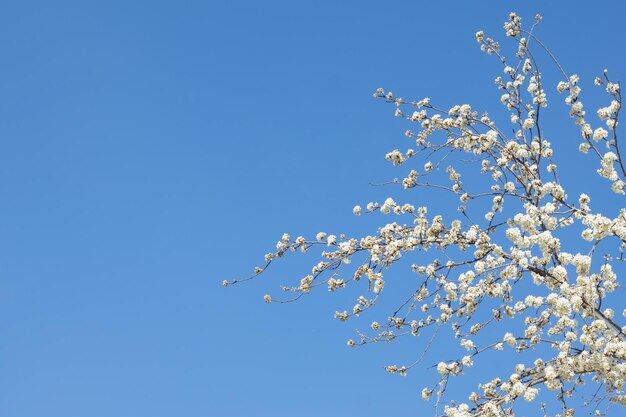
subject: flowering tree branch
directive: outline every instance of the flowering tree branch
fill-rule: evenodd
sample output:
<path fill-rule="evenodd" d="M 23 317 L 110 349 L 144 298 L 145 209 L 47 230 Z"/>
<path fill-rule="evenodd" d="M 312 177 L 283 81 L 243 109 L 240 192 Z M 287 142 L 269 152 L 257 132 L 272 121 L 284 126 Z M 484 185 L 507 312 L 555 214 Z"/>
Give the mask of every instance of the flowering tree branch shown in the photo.
<path fill-rule="evenodd" d="M 371 322 L 371 332 L 357 331 L 358 339 L 347 341 L 351 347 L 392 340 L 408 335 L 417 336 L 432 327 L 432 335 L 418 360 L 406 366 L 388 365 L 386 372 L 404 375 L 421 361 L 443 326 L 449 326 L 466 354 L 434 365 L 440 378 L 421 392 L 426 401 L 435 393 L 438 406 L 452 377 L 462 374 L 482 354 L 507 347 L 536 356 L 531 363 L 512 366 L 512 374 L 506 378 L 496 377 L 478 385 L 465 403 L 449 403 L 442 412 L 449 417 L 514 415 L 519 399 L 531 402 L 543 391 L 552 392 L 560 407 L 559 415 L 569 417 L 575 413 L 570 400 L 579 385 L 587 382 L 597 386 L 588 404 L 594 408 L 604 401 L 626 406 L 623 388 L 626 377 L 626 328 L 613 309 L 621 300 L 610 296 L 620 287 L 613 266 L 621 260 L 626 237 L 626 211 L 621 207 L 626 175 L 618 135 L 618 121 L 622 100 L 619 83 L 612 82 L 606 72 L 594 81 L 610 95 L 610 104 L 597 110 L 598 117 L 606 126 L 593 128 L 582 105 L 578 75 L 568 75 L 551 52 L 532 34 L 541 17 L 537 17 L 530 31 L 522 27 L 521 18 L 512 12 L 504 26 L 507 36 L 517 42 L 514 63 L 504 57 L 499 43 L 479 32 L 475 35 L 482 51 L 499 58 L 504 75 L 495 80 L 514 130 L 510 136 L 484 112 L 480 113 L 466 103 L 444 110 L 427 98 L 417 101 L 404 100 L 381 88 L 373 96 L 395 105 L 395 115 L 415 125 L 404 134 L 416 145 L 403 151 L 395 149 L 385 156 L 395 166 L 404 166 L 417 156 L 427 159 L 420 169 L 411 169 L 405 177 L 388 182 L 408 190 L 418 187 L 444 190 L 459 200 L 461 217 L 446 223 L 442 215 L 428 216 L 428 208 L 399 203 L 388 197 L 382 205 L 374 202 L 352 209 L 355 215 L 380 213 L 410 220 L 404 223 L 386 222 L 376 233 L 357 238 L 319 232 L 314 240 L 284 234 L 273 252 L 265 256 L 266 264 L 248 278 L 223 282 L 225 286 L 258 277 L 272 262 L 293 251 L 307 252 L 313 247 L 321 248 L 321 260 L 299 282 L 282 288 L 292 296 L 282 300 L 266 295 L 265 302 L 291 302 L 322 286 L 333 292 L 364 283 L 363 291 L 352 308 L 334 313 L 342 322 L 373 308 L 385 290 L 387 269 L 414 251 L 434 251 L 438 256 L 410 266 L 418 279 L 415 289 L 386 319 Z M 591 208 L 587 193 L 573 199 L 567 195 L 560 179 L 553 148 L 540 125 L 542 110 L 548 103 L 538 63 L 530 48 L 531 41 L 550 56 L 564 78 L 557 85 L 581 134 L 580 151 L 598 159 L 597 174 L 606 179 L 616 199 L 608 209 L 619 209 L 608 217 Z M 566 251 L 564 237 L 576 234 L 591 246 L 586 253 Z M 475 167 L 486 180 L 465 185 L 460 168 Z M 601 243 L 609 252 L 599 260 L 596 249 Z M 439 182 L 434 174 L 445 169 L 447 181 Z M 479 221 L 472 221 L 469 212 L 482 211 Z M 522 326 L 506 325 L 516 319 Z M 548 416 L 547 407 L 542 403 L 541 410 Z"/>

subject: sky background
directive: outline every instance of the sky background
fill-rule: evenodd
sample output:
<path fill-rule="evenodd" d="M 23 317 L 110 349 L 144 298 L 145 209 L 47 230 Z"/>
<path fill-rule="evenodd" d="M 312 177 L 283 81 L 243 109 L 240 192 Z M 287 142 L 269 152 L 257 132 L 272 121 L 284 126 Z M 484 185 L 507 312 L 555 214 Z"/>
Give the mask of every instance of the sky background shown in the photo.
<path fill-rule="evenodd" d="M 393 107 L 370 97 L 378 86 L 407 98 L 431 97 L 445 107 L 464 102 L 505 116 L 492 81 L 501 72 L 497 62 L 479 51 L 473 34 L 481 29 L 503 41 L 502 23 L 513 8 L 529 22 L 538 11 L 545 17 L 537 32 L 569 71 L 581 74 L 583 91 L 592 91 L 592 79 L 607 67 L 616 80 L 625 79 L 626 6 L 624 2 L 512 1 L 457 2 L 295 1 L 22 1 L 0 3 L 0 378 L 0 417 L 255 416 L 432 415 L 431 407 L 419 399 L 421 389 L 434 375 L 424 367 L 404 379 L 385 374 L 382 366 L 409 362 L 420 354 L 423 339 L 356 350 L 344 346 L 357 324 L 334 321 L 333 311 L 352 307 L 355 297 L 321 292 L 292 305 L 266 305 L 262 296 L 302 277 L 318 257 L 295 257 L 247 285 L 222 288 L 222 279 L 246 276 L 284 232 L 311 237 L 319 231 L 354 234 L 373 232 L 385 219 L 354 218 L 352 206 L 382 200 L 393 191 L 367 184 L 403 175 L 384 160 L 385 153 L 405 146 L 407 124 L 393 117 Z M 573 172 L 581 166 L 576 129 L 563 116 L 568 111 L 550 87 L 551 139 L 568 145 L 561 163 Z M 414 205 L 428 204 L 434 213 L 440 200 L 403 194 Z M 363 322 L 386 317 L 382 311 Z"/>

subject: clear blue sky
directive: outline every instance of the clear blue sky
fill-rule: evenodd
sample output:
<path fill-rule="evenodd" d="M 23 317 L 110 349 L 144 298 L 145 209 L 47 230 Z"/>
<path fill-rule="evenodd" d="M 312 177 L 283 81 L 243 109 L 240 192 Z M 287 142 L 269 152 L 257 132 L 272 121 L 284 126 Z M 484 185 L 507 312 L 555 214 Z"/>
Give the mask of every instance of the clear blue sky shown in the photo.
<path fill-rule="evenodd" d="M 222 279 L 246 275 L 285 231 L 310 236 L 320 230 L 355 233 L 368 223 L 351 215 L 352 206 L 383 198 L 388 191 L 367 184 L 402 174 L 387 165 L 383 154 L 402 145 L 405 126 L 392 116 L 393 109 L 370 97 L 379 85 L 408 98 L 437 97 L 444 106 L 468 101 L 478 108 L 499 110 L 493 79 L 500 67 L 479 51 L 473 34 L 481 28 L 503 40 L 501 25 L 512 8 L 529 21 L 538 11 L 545 17 L 538 33 L 570 71 L 581 74 L 589 91 L 593 78 L 606 66 L 617 79 L 626 79 L 624 47 L 626 9 L 623 2 L 513 1 L 456 2 L 382 1 L 4 1 L 0 6 L 0 364 L 0 417 L 331 416 L 431 415 L 418 395 L 429 373 L 418 373 L 403 379 L 384 374 L 382 365 L 406 362 L 420 350 L 416 342 L 351 351 L 344 344 L 355 326 L 334 321 L 332 312 L 353 302 L 325 293 L 288 306 L 266 305 L 261 297 L 290 279 L 299 279 L 315 258 L 298 258 L 270 272 L 264 279 L 237 288 L 221 288 Z M 553 112 L 567 112 L 551 90 Z M 570 126 L 562 134 L 577 145 L 577 131 Z M 554 140 L 567 140 L 556 127 L 551 133 Z"/>

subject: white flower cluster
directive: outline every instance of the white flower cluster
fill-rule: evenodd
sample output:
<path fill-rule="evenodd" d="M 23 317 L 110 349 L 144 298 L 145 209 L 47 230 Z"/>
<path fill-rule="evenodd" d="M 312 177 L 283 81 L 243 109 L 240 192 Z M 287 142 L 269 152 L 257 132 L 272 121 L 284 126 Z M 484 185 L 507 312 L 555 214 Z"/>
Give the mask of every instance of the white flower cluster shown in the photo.
<path fill-rule="evenodd" d="M 606 69 L 604 75 L 606 79 L 606 90 L 613 98 L 609 106 L 598 108 L 597 113 L 600 120 L 605 122 L 609 130 L 613 132 L 613 138 L 610 138 L 609 131 L 602 127 L 598 127 L 594 130 L 585 118 L 585 113 L 580 97 L 579 77 L 574 75 L 569 78 L 569 82 L 560 82 L 557 87 L 558 92 L 568 91 L 569 93 L 565 100 L 566 104 L 570 106 L 570 116 L 576 119 L 576 124 L 580 127 L 582 136 L 584 140 L 579 146 L 579 150 L 583 153 L 588 153 L 591 148 L 599 158 L 601 168 L 597 170 L 598 174 L 612 182 L 611 187 L 612 191 L 618 194 L 624 194 L 626 171 L 620 156 L 617 140 L 618 117 L 621 106 L 621 95 L 618 83 L 610 83 Z M 598 142 L 604 142 L 608 152 L 602 152 L 598 147 Z M 599 77 L 593 82 L 597 85 L 605 84 Z M 619 171 L 614 167 L 616 163 L 619 167 Z"/>
<path fill-rule="evenodd" d="M 561 399 L 575 390 L 586 375 L 597 386 L 603 386 L 610 402 L 626 404 L 623 390 L 626 379 L 626 327 L 613 309 L 622 299 L 610 297 L 620 286 L 616 269 L 626 242 L 626 209 L 608 216 L 592 210 L 587 193 L 572 201 L 561 184 L 552 146 L 539 124 L 540 110 L 549 102 L 526 37 L 535 36 L 522 27 L 521 18 L 512 12 L 504 26 L 507 36 L 517 39 L 517 62 L 507 62 L 498 43 L 481 32 L 475 34 L 482 50 L 501 59 L 504 75 L 495 80 L 513 127 L 501 128 L 485 113 L 480 113 L 465 103 L 444 110 L 427 99 L 407 102 L 380 88 L 373 95 L 395 105 L 395 115 L 417 127 L 406 132 L 412 146 L 404 152 L 397 148 L 385 156 L 395 166 L 412 163 L 419 157 L 425 158 L 401 180 L 391 181 L 407 189 L 419 187 L 447 192 L 459 206 L 459 219 L 445 220 L 442 215 L 428 215 L 427 208 L 398 203 L 392 198 L 353 208 L 353 214 L 395 214 L 398 222 L 388 222 L 369 235 L 357 238 L 319 232 L 312 241 L 283 234 L 274 251 L 265 257 L 268 264 L 292 251 L 307 252 L 313 245 L 320 248 L 322 259 L 298 285 L 282 288 L 296 296 L 284 301 L 266 295 L 266 302 L 288 302 L 310 293 L 319 285 L 334 293 L 359 284 L 363 290 L 353 307 L 335 313 L 336 318 L 344 322 L 374 307 L 393 280 L 384 281 L 390 267 L 407 256 L 423 260 L 411 266 L 419 287 L 391 316 L 370 323 L 372 334 L 359 333 L 358 340 L 348 340 L 349 347 L 378 342 L 390 342 L 406 335 L 418 336 L 426 327 L 450 326 L 462 349 L 457 359 L 439 362 L 436 367 L 439 379 L 439 399 L 450 378 L 462 374 L 464 369 L 478 363 L 485 351 L 506 349 L 531 354 L 542 351 L 543 358 L 536 358 L 530 366 L 517 365 L 509 378 L 493 378 L 469 396 L 469 404 L 451 404 L 444 409 L 448 417 L 511 415 L 516 400 L 534 401 L 541 392 L 556 392 Z M 597 111 L 606 127 L 591 128 L 580 97 L 579 76 L 566 76 L 556 89 L 567 94 L 565 101 L 584 139 L 579 149 L 599 158 L 599 175 L 611 181 L 613 192 L 624 194 L 624 172 L 617 139 L 621 98 L 619 84 L 611 82 L 604 72 L 605 80 L 595 80 L 613 97 L 610 105 Z M 468 187 L 461 181 L 470 166 L 485 179 Z M 413 366 L 386 366 L 387 372 L 405 375 Z M 424 388 L 422 398 L 428 401 L 437 388 Z M 563 417 L 574 412 L 563 402 Z M 484 332 L 500 325 L 503 331 Z M 505 325 L 515 319 L 520 327 Z M 264 271 L 267 267 L 257 269 L 253 277 Z M 495 340 L 487 341 L 494 334 L 502 335 Z M 574 236 L 583 238 L 572 246 Z M 438 169 L 445 162 L 445 174 Z M 604 254 L 597 255 L 600 243 Z"/>

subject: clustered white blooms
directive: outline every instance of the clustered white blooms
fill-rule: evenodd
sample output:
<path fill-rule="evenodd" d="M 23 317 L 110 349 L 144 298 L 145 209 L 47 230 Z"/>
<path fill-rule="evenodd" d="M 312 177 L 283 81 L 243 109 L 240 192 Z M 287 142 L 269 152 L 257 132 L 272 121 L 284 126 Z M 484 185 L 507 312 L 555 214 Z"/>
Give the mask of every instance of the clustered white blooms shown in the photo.
<path fill-rule="evenodd" d="M 447 260 L 434 259 L 425 264 L 413 264 L 412 269 L 420 281 L 417 289 L 391 317 L 371 323 L 372 336 L 359 332 L 360 341 L 348 340 L 349 346 L 392 340 L 405 335 L 419 335 L 426 327 L 449 325 L 466 354 L 455 360 L 442 361 L 435 367 L 441 379 L 433 386 L 422 389 L 423 400 L 442 395 L 450 377 L 461 374 L 484 352 L 509 348 L 525 353 L 546 346 L 541 352 L 548 355 L 529 364 L 517 364 L 509 377 L 488 380 L 469 396 L 467 403 L 452 403 L 444 408 L 447 417 L 486 416 L 513 416 L 517 399 L 531 402 L 543 391 L 553 391 L 562 405 L 559 416 L 574 416 L 566 400 L 587 377 L 606 393 L 593 398 L 626 406 L 626 327 L 609 305 L 609 295 L 620 287 L 614 267 L 626 242 L 626 209 L 608 217 L 592 210 L 588 194 L 572 200 L 567 194 L 559 178 L 551 144 L 539 127 L 540 110 L 547 105 L 547 96 L 537 64 L 528 45 L 533 42 L 543 46 L 532 34 L 540 15 L 530 30 L 523 29 L 520 17 L 512 12 L 504 26 L 507 35 L 517 41 L 517 63 L 506 61 L 499 44 L 479 31 L 475 36 L 482 50 L 501 59 L 504 75 L 495 79 L 514 128 L 511 137 L 484 113 L 480 114 L 466 103 L 446 110 L 434 106 L 428 98 L 418 101 L 406 101 L 381 88 L 373 95 L 396 105 L 395 115 L 418 125 L 417 131 L 407 129 L 406 136 L 415 142 L 415 149 L 394 150 L 385 156 L 393 165 L 402 165 L 417 156 L 446 154 L 438 160 L 427 160 L 420 170 L 411 170 L 403 180 L 394 181 L 405 188 L 434 187 L 454 194 L 461 204 L 459 211 L 465 216 L 447 223 L 440 214 L 429 217 L 427 208 L 398 203 L 392 199 L 353 208 L 354 215 L 377 212 L 412 218 L 412 224 L 387 223 L 372 234 L 358 239 L 319 232 L 313 241 L 285 234 L 277 244 L 277 251 L 266 254 L 266 266 L 256 268 L 252 279 L 264 271 L 271 262 L 291 251 L 307 252 L 314 245 L 325 247 L 321 261 L 295 286 L 282 287 L 299 298 L 320 285 L 333 292 L 364 281 L 368 296 L 359 296 L 352 308 L 334 313 L 343 322 L 375 306 L 385 287 L 384 271 L 411 251 L 434 249 Z M 612 97 L 609 105 L 596 111 L 604 126 L 593 128 L 583 109 L 578 75 L 568 76 L 561 70 L 565 80 L 557 85 L 558 92 L 567 94 L 565 102 L 582 135 L 579 151 L 597 156 L 600 166 L 598 174 L 609 181 L 611 190 L 623 195 L 626 173 L 619 151 L 618 118 L 622 103 L 619 83 L 610 82 L 606 71 L 594 81 Z M 461 180 L 461 173 L 453 165 L 445 168 L 449 185 L 425 181 L 453 153 L 465 154 L 477 161 L 480 173 L 488 177 L 484 192 L 471 192 Z M 588 253 L 570 253 L 562 249 L 561 231 L 580 224 L 582 241 L 591 242 Z M 509 331 L 488 343 L 478 337 L 502 321 L 518 318 L 525 324 L 519 331 Z M 490 198 L 483 221 L 467 223 L 469 205 Z M 616 243 L 617 252 L 598 259 L 594 249 L 602 242 Z M 412 366 L 389 365 L 386 372 L 404 375 Z M 533 295 L 518 287 L 529 280 L 538 290 Z M 340 275 L 355 259 L 364 259 L 346 275 Z M 489 318 L 483 319 L 485 305 L 497 307 L 487 311 Z M 265 295 L 265 302 L 284 302 Z M 225 285 L 245 280 L 223 281 Z"/>

